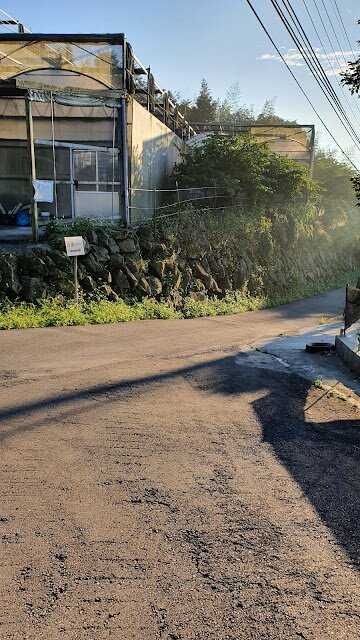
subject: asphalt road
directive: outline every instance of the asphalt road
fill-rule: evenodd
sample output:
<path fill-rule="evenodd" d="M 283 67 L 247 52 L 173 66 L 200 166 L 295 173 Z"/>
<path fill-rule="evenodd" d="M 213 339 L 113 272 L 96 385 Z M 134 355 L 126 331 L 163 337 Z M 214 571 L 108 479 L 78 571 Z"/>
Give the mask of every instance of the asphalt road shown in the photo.
<path fill-rule="evenodd" d="M 261 340 L 314 327 L 322 316 L 334 316 L 342 309 L 343 292 L 338 291 L 276 309 L 223 318 L 176 321 L 136 322 L 117 326 L 58 328 L 0 333 L 0 446 L 0 639 L 13 640 L 124 640 L 240 640 L 359 639 L 360 617 L 359 535 L 360 531 L 360 411 L 336 398 L 322 397 L 322 391 L 283 367 L 272 356 L 256 355 L 251 349 Z"/>

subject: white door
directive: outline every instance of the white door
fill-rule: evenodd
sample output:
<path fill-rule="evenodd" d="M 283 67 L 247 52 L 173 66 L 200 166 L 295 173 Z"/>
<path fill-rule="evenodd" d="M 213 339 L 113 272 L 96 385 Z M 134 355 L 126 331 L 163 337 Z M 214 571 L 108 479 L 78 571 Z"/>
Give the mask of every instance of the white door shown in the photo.
<path fill-rule="evenodd" d="M 119 188 L 119 174 L 118 151 L 110 149 L 106 150 L 85 149 L 83 150 L 73 149 L 74 206 L 75 217 L 96 218 L 103 218 L 107 219 L 118 218 L 120 213 Z"/>

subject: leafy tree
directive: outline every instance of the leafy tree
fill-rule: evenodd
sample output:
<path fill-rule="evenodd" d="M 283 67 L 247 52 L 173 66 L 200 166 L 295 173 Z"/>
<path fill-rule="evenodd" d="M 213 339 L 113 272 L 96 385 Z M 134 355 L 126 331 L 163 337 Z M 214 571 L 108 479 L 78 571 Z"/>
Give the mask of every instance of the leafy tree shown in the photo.
<path fill-rule="evenodd" d="M 360 57 L 355 61 L 349 61 L 348 64 L 349 70 L 342 73 L 342 83 L 349 87 L 352 94 L 357 93 L 355 94 L 360 94 Z M 357 23 L 360 24 L 360 19 Z"/>
<path fill-rule="evenodd" d="M 262 111 L 260 113 L 257 118 L 257 123 L 262 123 L 267 124 L 274 119 L 275 115 L 275 105 L 274 107 L 275 100 L 273 99 L 267 99 L 264 104 Z"/>
<path fill-rule="evenodd" d="M 274 98 L 268 99 L 265 102 L 261 112 L 257 115 L 256 122 L 258 124 L 296 124 L 296 120 L 292 120 L 292 121 L 284 119 L 276 114 L 275 109 L 275 99 Z"/>
<path fill-rule="evenodd" d="M 248 125 L 253 123 L 264 124 L 295 124 L 295 121 L 289 121 L 282 118 L 275 113 L 274 99 L 267 99 L 261 112 L 256 117 L 253 107 L 242 103 L 242 96 L 240 86 L 238 82 L 230 86 L 223 100 L 215 99 L 210 92 L 207 81 L 203 78 L 198 95 L 194 101 L 186 98 L 182 98 L 178 93 L 167 92 L 173 97 L 179 108 L 179 109 L 190 123 L 204 123 L 217 122 L 226 124 L 241 125 Z"/>
<path fill-rule="evenodd" d="M 239 83 L 237 82 L 229 87 L 226 93 L 226 98 L 222 101 L 218 101 L 217 112 L 217 120 L 222 123 L 238 125 L 244 125 L 249 124 L 255 121 L 255 115 L 252 107 L 249 107 L 242 103 L 242 96 Z"/>
<path fill-rule="evenodd" d="M 217 100 L 217 107 L 216 120 L 221 123 L 239 125 L 246 125 L 255 122 L 256 118 L 252 107 L 242 104 L 242 96 L 239 83 L 235 83 L 229 87 L 226 93 L 226 98 L 222 101 Z"/>
<path fill-rule="evenodd" d="M 355 203 L 354 195 L 351 182 L 354 177 L 354 171 L 345 163 L 339 161 L 333 151 L 318 150 L 316 154 L 314 169 L 314 180 L 319 184 L 319 204 L 323 212 L 322 219 L 322 223 L 325 228 L 329 230 L 342 226 L 348 222 L 352 215 Z"/>
<path fill-rule="evenodd" d="M 245 135 L 231 138 L 227 136 L 213 135 L 206 138 L 200 145 L 195 145 L 185 152 L 182 162 L 175 168 L 175 177 L 183 187 L 198 187 L 204 185 L 216 185 L 220 192 L 226 197 L 243 196 L 251 206 L 266 207 L 273 205 L 285 206 L 304 197 L 308 191 L 314 190 L 314 185 L 309 178 L 307 169 L 287 158 L 271 152 L 267 146 L 259 143 L 249 136 Z"/>
<path fill-rule="evenodd" d="M 211 95 L 206 79 L 201 80 L 201 85 L 199 95 L 197 96 L 195 104 L 189 114 L 191 122 L 213 122 L 216 118 L 217 102 Z"/>

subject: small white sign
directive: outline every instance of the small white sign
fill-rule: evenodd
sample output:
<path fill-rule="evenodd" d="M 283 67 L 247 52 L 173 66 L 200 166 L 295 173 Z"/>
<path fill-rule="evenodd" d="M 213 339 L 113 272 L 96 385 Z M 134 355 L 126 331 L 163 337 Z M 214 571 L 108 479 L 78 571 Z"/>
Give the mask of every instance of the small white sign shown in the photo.
<path fill-rule="evenodd" d="M 41 180 L 35 179 L 37 180 L 33 180 L 34 196 L 34 201 L 37 202 L 54 203 L 54 181 L 50 180 Z"/>
<path fill-rule="evenodd" d="M 85 239 L 81 236 L 73 236 L 69 237 L 64 237 L 67 255 L 70 257 L 82 255 L 85 255 Z"/>

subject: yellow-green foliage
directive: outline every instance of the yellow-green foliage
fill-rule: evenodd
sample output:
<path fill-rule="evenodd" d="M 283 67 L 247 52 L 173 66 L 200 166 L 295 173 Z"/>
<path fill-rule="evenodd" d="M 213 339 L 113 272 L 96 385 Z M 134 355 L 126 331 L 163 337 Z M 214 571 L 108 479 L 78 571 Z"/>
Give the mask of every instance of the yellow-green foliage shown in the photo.
<path fill-rule="evenodd" d="M 88 301 L 81 301 L 78 306 L 73 302 L 66 303 L 58 299 L 47 299 L 40 301 L 37 305 L 25 303 L 8 303 L 0 307 L 0 330 L 95 324 L 107 324 L 140 320 L 193 318 L 237 314 L 283 304 L 299 298 L 313 295 L 331 288 L 344 286 L 346 282 L 355 282 L 356 272 L 342 272 L 329 280 L 315 282 L 302 290 L 290 289 L 286 295 L 273 297 L 250 296 L 246 291 L 229 292 L 224 298 L 211 298 L 201 301 L 194 300 L 190 297 L 185 298 L 181 310 L 177 310 L 170 304 L 150 299 L 145 299 L 130 305 L 122 300 L 111 302 L 107 300 Z"/>
<path fill-rule="evenodd" d="M 17 329 L 56 326 L 81 325 L 87 324 L 87 320 L 80 306 L 79 307 L 73 303 L 69 303 L 65 305 L 56 300 L 46 300 L 38 306 L 36 305 L 23 303 L 6 306 L 0 312 L 0 329 Z"/>
<path fill-rule="evenodd" d="M 241 313 L 260 309 L 266 307 L 266 302 L 265 298 L 245 296 L 239 292 L 228 293 L 223 299 L 215 298 L 203 301 L 197 301 L 187 297 L 182 310 L 185 318 L 226 315 Z"/>
<path fill-rule="evenodd" d="M 82 302 L 77 305 L 73 302 L 64 303 L 57 299 L 40 301 L 38 305 L 22 303 L 5 305 L 0 311 L 0 329 L 19 329 L 44 327 L 95 324 L 106 324 L 122 322 L 133 320 L 158 319 L 173 319 L 182 317 L 181 313 L 177 312 L 173 307 L 167 304 L 148 299 L 141 302 L 130 305 L 121 300 L 114 302 L 103 300 L 88 302 Z"/>

